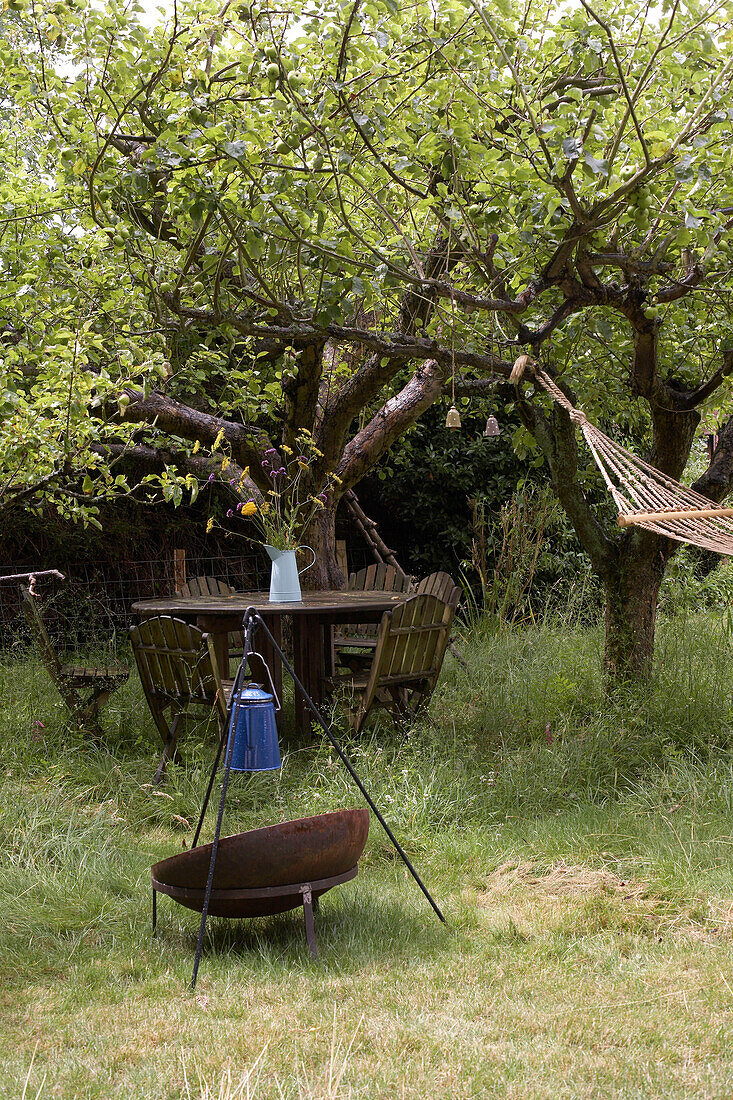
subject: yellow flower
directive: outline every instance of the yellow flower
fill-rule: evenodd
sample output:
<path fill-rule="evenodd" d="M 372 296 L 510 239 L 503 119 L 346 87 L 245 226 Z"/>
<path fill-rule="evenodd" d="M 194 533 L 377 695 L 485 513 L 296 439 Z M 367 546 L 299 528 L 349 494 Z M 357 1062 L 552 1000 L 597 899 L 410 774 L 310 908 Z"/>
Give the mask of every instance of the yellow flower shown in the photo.
<path fill-rule="evenodd" d="M 282 444 L 281 446 L 281 450 L 285 453 L 289 455 L 293 455 L 293 450 L 287 445 L 286 444 Z"/>
<path fill-rule="evenodd" d="M 193 449 L 192 453 L 195 454 L 199 453 L 200 447 L 200 441 L 196 439 Z"/>
<path fill-rule="evenodd" d="M 241 511 L 241 515 L 246 516 L 251 516 L 257 512 L 257 504 L 253 501 L 249 501 L 242 507 Z"/>
<path fill-rule="evenodd" d="M 206 527 L 206 534 L 210 533 L 214 525 L 214 521 L 213 517 L 209 517 Z"/>
<path fill-rule="evenodd" d="M 268 501 L 263 501 L 260 507 L 260 512 L 264 515 L 268 513 L 270 509 L 270 505 Z"/>
<path fill-rule="evenodd" d="M 298 461 L 298 465 L 300 469 L 304 470 L 308 470 L 308 466 L 307 462 Z"/>
<path fill-rule="evenodd" d="M 217 435 L 212 446 L 212 451 L 216 451 L 219 446 L 223 440 L 225 436 L 224 429 L 221 429 Z"/>
<path fill-rule="evenodd" d="M 221 470 L 222 472 L 226 471 L 226 470 L 230 464 L 230 459 L 226 456 L 222 459 Z"/>

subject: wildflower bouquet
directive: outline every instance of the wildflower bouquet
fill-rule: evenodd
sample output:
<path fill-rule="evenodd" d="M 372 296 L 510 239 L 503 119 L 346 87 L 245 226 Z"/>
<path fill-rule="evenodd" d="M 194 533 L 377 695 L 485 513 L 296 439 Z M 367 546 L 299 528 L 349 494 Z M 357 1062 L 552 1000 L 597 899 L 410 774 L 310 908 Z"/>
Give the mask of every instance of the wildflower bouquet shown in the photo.
<path fill-rule="evenodd" d="M 262 461 L 262 467 L 272 487 L 259 498 L 241 502 L 226 514 L 231 517 L 238 513 L 257 527 L 264 543 L 279 551 L 298 549 L 300 534 L 312 521 L 317 512 L 325 508 L 329 491 L 341 480 L 331 473 L 327 476 L 323 489 L 318 495 L 305 491 L 305 483 L 311 480 L 312 466 L 315 459 L 323 457 L 308 434 L 303 434 L 296 440 L 303 453 L 297 454 L 287 445 L 282 445 L 281 449 L 287 465 L 282 464 L 281 454 L 274 448 L 268 449 Z"/>

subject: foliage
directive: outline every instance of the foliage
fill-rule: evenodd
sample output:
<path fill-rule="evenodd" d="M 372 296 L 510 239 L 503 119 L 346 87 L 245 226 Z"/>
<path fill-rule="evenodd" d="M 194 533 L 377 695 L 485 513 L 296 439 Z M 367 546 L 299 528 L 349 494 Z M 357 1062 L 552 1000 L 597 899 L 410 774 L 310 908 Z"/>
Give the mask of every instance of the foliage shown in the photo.
<path fill-rule="evenodd" d="M 375 472 L 361 484 L 358 494 L 369 514 L 376 518 L 389 544 L 398 547 L 404 567 L 416 574 L 442 568 L 457 570 L 470 553 L 471 537 L 471 512 L 469 500 L 477 496 L 488 502 L 492 510 L 497 512 L 503 502 L 510 498 L 518 482 L 531 474 L 528 462 L 518 462 L 511 446 L 512 429 L 517 427 L 517 421 L 502 414 L 503 433 L 495 439 L 484 438 L 483 432 L 487 416 L 482 403 L 461 408 L 462 426 L 460 432 L 445 428 L 445 410 L 439 405 L 427 411 L 416 425 L 396 443 Z"/>
<path fill-rule="evenodd" d="M 98 505 L 102 500 L 132 491 L 124 470 L 116 469 L 100 446 L 111 409 L 116 411 L 124 387 L 159 377 L 163 361 L 161 337 L 139 339 L 140 317 L 146 314 L 146 303 L 129 271 L 123 270 L 106 237 L 81 225 L 72 198 L 53 183 L 55 161 L 22 111 L 6 109 L 0 113 L 0 269 L 3 273 L 0 343 L 0 509 L 19 501 L 52 503 L 61 514 L 97 523 Z M 130 427 L 115 425 L 115 435 L 120 451 L 132 435 Z"/>
<path fill-rule="evenodd" d="M 23 17 L 6 21 L 6 83 L 16 103 L 26 109 L 46 152 L 57 164 L 57 185 L 98 240 L 105 239 L 178 355 L 166 383 L 126 389 L 117 419 L 141 425 L 135 446 L 159 475 L 161 463 L 197 483 L 211 472 L 202 459 L 223 429 L 238 469 L 251 468 L 244 500 L 270 488 L 259 464 L 266 449 L 292 446 L 299 431 L 309 429 L 321 454 L 310 493 L 333 472 L 347 491 L 444 392 L 484 393 L 498 374 L 506 378 L 519 349 L 543 359 L 592 416 L 646 441 L 649 457 L 674 478 L 682 473 L 703 410 L 716 421 L 730 412 L 730 170 L 731 3 L 639 7 L 632 0 L 526 5 L 453 0 L 441 6 L 354 2 L 336 11 L 309 0 L 282 7 L 190 0 L 150 31 L 123 5 L 73 7 L 17 1 Z M 516 448 L 545 456 L 556 492 L 615 608 L 625 639 L 652 635 L 650 628 L 668 546 L 616 528 L 585 492 L 598 482 L 589 456 L 578 452 L 569 420 L 549 409 L 545 396 L 522 390 Z M 336 493 L 311 533 L 323 564 L 319 583 L 341 579 L 333 556 Z M 733 484 L 731 448 L 722 447 L 713 471 L 701 474 L 699 489 L 719 500 Z M 625 652 L 616 637 L 610 667 L 647 668 L 651 653 Z M 643 596 L 629 582 L 663 562 Z M 174 502 L 183 492 L 174 479 L 163 489 Z M 647 622 L 637 631 L 634 618 L 643 604 Z"/>
<path fill-rule="evenodd" d="M 512 576 L 516 562 L 502 566 L 503 580 L 495 575 L 504 544 L 505 509 L 512 509 L 515 498 L 548 487 L 541 457 L 529 454 L 518 460 L 513 441 L 519 427 L 506 387 L 501 387 L 496 402 L 474 401 L 461 403 L 462 430 L 452 431 L 444 427 L 444 411 L 439 405 L 427 412 L 409 433 L 397 442 L 375 473 L 360 485 L 359 496 L 370 515 L 377 519 L 382 533 L 406 569 L 418 576 L 439 569 L 453 570 L 476 595 L 477 607 L 489 610 L 485 603 L 486 591 L 491 588 L 494 600 L 507 600 L 506 582 L 513 584 L 518 578 Z M 548 600 L 563 603 L 569 589 L 588 572 L 586 558 L 562 510 L 553 507 L 526 596 L 518 603 L 510 597 L 511 615 L 534 616 Z M 496 410 L 500 414 L 501 434 L 493 439 L 483 436 L 487 416 Z M 474 543 L 483 542 L 482 562 L 475 560 Z M 530 543 L 537 536 L 533 525 L 522 533 Z M 476 522 L 477 508 L 482 514 L 479 532 Z M 589 577 L 589 590 L 596 588 Z"/>
<path fill-rule="evenodd" d="M 668 617 L 680 613 L 690 614 L 698 610 L 718 611 L 729 615 L 733 604 L 733 562 L 727 557 L 720 559 L 716 556 L 702 554 L 693 548 L 684 547 L 675 558 L 665 578 L 660 594 L 660 607 Z M 733 629 L 733 622 L 729 621 Z"/>

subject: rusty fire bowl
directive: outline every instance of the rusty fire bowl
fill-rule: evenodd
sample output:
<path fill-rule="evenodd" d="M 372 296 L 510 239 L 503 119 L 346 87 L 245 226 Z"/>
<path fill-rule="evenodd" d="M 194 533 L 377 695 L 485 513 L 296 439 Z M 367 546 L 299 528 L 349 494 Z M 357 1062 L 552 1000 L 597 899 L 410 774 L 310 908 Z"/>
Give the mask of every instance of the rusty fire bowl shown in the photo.
<path fill-rule="evenodd" d="M 326 813 L 220 838 L 209 909 L 211 915 L 227 917 L 252 917 L 279 913 L 303 905 L 302 884 L 314 883 L 313 896 L 318 897 L 331 887 L 316 888 L 317 882 L 347 875 L 352 870 L 356 875 L 356 866 L 365 846 L 369 828 L 369 811 L 365 808 Z M 196 911 L 202 911 L 212 849 L 211 843 L 168 857 L 152 866 L 152 888 L 168 895 L 181 904 Z M 273 888 L 280 888 L 274 896 L 246 897 L 247 891 L 264 892 Z M 292 892 L 279 892 L 291 884 Z"/>

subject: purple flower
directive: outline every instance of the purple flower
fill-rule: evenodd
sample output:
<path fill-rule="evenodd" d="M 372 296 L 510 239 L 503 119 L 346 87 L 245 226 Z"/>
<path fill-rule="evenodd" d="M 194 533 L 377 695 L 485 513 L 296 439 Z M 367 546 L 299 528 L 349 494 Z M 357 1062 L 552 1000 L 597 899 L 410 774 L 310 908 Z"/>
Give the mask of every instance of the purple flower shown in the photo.
<path fill-rule="evenodd" d="M 236 506 L 236 510 L 238 513 L 241 512 L 242 508 L 243 508 L 244 504 L 243 502 L 239 502 Z"/>
<path fill-rule="evenodd" d="M 268 468 L 270 465 L 269 460 L 265 459 L 261 462 L 261 466 L 264 468 Z"/>
<path fill-rule="evenodd" d="M 209 476 L 208 480 L 209 482 L 213 482 L 214 481 L 216 476 L 215 473 L 212 472 Z"/>
<path fill-rule="evenodd" d="M 278 471 L 279 474 L 285 474 L 286 472 L 286 468 L 285 466 L 281 466 Z"/>
<path fill-rule="evenodd" d="M 303 455 L 299 455 L 296 460 L 297 462 L 307 464 L 307 457 Z"/>
<path fill-rule="evenodd" d="M 229 482 L 230 486 L 232 486 L 236 485 L 236 480 L 235 478 L 231 478 Z"/>
<path fill-rule="evenodd" d="M 327 500 L 327 495 L 325 492 L 321 492 L 323 493 L 318 494 L 318 499 L 322 500 L 325 503 Z"/>
<path fill-rule="evenodd" d="M 232 518 L 234 514 L 234 513 L 232 509 L 229 509 L 226 514 L 227 518 Z"/>
<path fill-rule="evenodd" d="M 277 455 L 278 453 L 276 449 L 274 448 L 270 448 L 264 452 L 265 456 L 270 455 Z"/>

